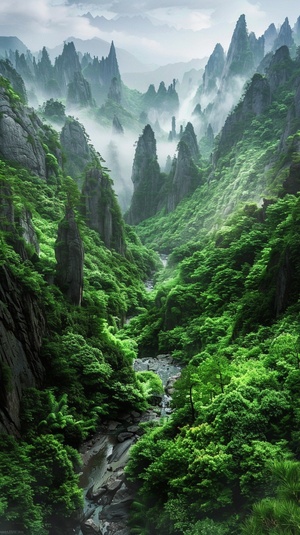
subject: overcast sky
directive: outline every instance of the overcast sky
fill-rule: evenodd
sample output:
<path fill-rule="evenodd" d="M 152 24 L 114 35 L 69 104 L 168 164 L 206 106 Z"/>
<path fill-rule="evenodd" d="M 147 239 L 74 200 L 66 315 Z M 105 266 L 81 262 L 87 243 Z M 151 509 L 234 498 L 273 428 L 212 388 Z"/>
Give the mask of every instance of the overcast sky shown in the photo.
<path fill-rule="evenodd" d="M 292 27 L 300 15 L 300 0 L 288 0 L 284 2 L 275 2 L 275 0 L 160 0 L 34 0 L 0 0 L 0 35 L 18 36 L 32 52 L 41 49 L 43 45 L 53 48 L 71 36 L 86 39 L 98 37 L 109 41 L 113 39 L 117 47 L 124 48 L 146 62 L 151 62 L 162 65 L 169 62 L 186 61 L 193 58 L 209 56 L 218 41 L 227 49 L 237 20 L 241 14 L 245 14 L 249 32 L 254 31 L 259 37 L 272 22 L 279 27 L 287 16 Z M 112 35 L 105 34 L 89 25 L 89 20 L 80 16 L 88 11 L 93 15 L 103 15 L 108 18 L 124 15 L 140 14 L 151 17 L 152 20 L 174 26 L 178 29 L 192 29 L 191 38 L 179 38 L 167 47 L 164 41 L 147 35 L 137 41 L 133 30 Z"/>

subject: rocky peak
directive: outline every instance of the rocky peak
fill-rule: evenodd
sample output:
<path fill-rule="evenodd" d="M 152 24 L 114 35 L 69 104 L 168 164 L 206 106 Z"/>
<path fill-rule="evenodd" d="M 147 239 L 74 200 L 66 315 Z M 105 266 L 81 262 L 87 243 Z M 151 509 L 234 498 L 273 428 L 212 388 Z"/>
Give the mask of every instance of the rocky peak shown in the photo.
<path fill-rule="evenodd" d="M 106 86 L 110 86 L 113 79 L 115 78 L 120 81 L 120 73 L 116 53 L 115 47 L 113 41 L 112 41 L 109 53 L 107 58 L 102 58 L 101 65 L 101 75 L 102 83 Z"/>
<path fill-rule="evenodd" d="M 195 134 L 194 128 L 191 122 L 188 122 L 183 133 L 181 137 L 181 141 L 183 141 L 188 147 L 192 158 L 196 161 L 199 159 L 199 150 L 197 140 L 197 138 Z"/>
<path fill-rule="evenodd" d="M 300 15 L 297 20 L 293 29 L 293 37 L 296 44 L 298 47 L 300 44 Z"/>
<path fill-rule="evenodd" d="M 250 48 L 252 52 L 254 62 L 254 66 L 257 66 L 262 60 L 264 56 L 265 44 L 265 40 L 263 36 L 256 38 L 256 37 L 253 31 L 249 35 L 249 42 Z"/>
<path fill-rule="evenodd" d="M 42 90 L 49 90 L 49 82 L 53 79 L 54 75 L 54 68 L 52 64 L 48 53 L 46 47 L 43 47 L 40 60 L 36 63 L 36 76 L 37 82 L 39 86 Z"/>
<path fill-rule="evenodd" d="M 63 94 L 65 94 L 69 83 L 71 83 L 74 79 L 74 74 L 77 72 L 81 72 L 81 67 L 78 55 L 76 51 L 74 43 L 72 42 L 65 43 L 62 54 L 56 58 L 54 68 L 57 80 Z"/>
<path fill-rule="evenodd" d="M 174 171 L 166 202 L 168 212 L 173 211 L 180 201 L 195 190 L 200 183 L 199 176 L 196 166 L 196 164 L 199 158 L 199 152 L 196 135 L 195 136 L 193 125 L 188 123 L 178 144 L 178 153 L 175 164 Z"/>
<path fill-rule="evenodd" d="M 143 95 L 143 99 L 144 103 L 147 107 L 151 107 L 154 103 L 157 95 L 154 84 L 150 84 L 146 93 Z"/>
<path fill-rule="evenodd" d="M 107 63 L 109 64 L 112 76 L 112 78 L 115 77 L 119 77 L 119 69 L 116 52 L 114 44 L 114 42 L 112 41 L 109 53 L 107 59 Z"/>
<path fill-rule="evenodd" d="M 269 83 L 267 79 L 259 74 L 255 74 L 252 79 L 248 87 L 244 97 L 242 106 L 241 111 L 241 115 L 244 116 L 249 113 L 253 114 L 258 115 L 262 114 L 269 106 L 271 102 L 271 92 Z"/>
<path fill-rule="evenodd" d="M 292 62 L 289 50 L 287 46 L 283 46 L 277 50 L 271 59 L 269 66 L 266 72 L 272 93 L 280 86 L 286 82 L 289 78 L 291 73 L 292 67 Z"/>
<path fill-rule="evenodd" d="M 82 193 L 82 213 L 88 226 L 99 234 L 105 245 L 110 249 L 114 249 L 121 255 L 125 255 L 125 243 L 123 222 L 120 210 L 112 186 L 111 180 L 107 174 L 102 169 L 99 165 L 89 169 L 86 173 Z"/>
<path fill-rule="evenodd" d="M 245 15 L 241 15 L 238 20 L 232 37 L 227 56 L 223 74 L 223 78 L 227 79 L 233 76 L 248 76 L 253 71 L 254 67 L 253 55 L 250 46 L 246 22 Z"/>
<path fill-rule="evenodd" d="M 277 38 L 278 34 L 275 26 L 273 22 L 264 33 L 263 35 L 265 44 L 265 48 L 264 53 L 266 54 L 273 50 L 274 43 Z"/>
<path fill-rule="evenodd" d="M 10 161 L 21 165 L 42 178 L 46 180 L 46 162 L 45 153 L 40 139 L 40 135 L 43 130 L 43 125 L 33 110 L 24 106 L 11 90 L 9 82 L 4 78 L 0 76 L 0 156 Z"/>
<path fill-rule="evenodd" d="M 0 75 L 9 80 L 14 90 L 20 97 L 23 103 L 27 103 L 27 95 L 25 85 L 23 80 L 21 76 L 13 67 L 9 60 L 0 60 Z"/>
<path fill-rule="evenodd" d="M 137 143 L 133 165 L 131 178 L 134 185 L 134 190 L 129 211 L 125 217 L 128 223 L 134 225 L 150 217 L 156 213 L 159 194 L 161 187 L 161 181 L 160 168 L 157 161 L 156 142 L 153 130 L 148 123 L 145 127 Z"/>
<path fill-rule="evenodd" d="M 113 79 L 116 79 L 119 85 L 119 93 L 121 86 L 121 79 L 114 43 L 112 42 L 108 56 L 106 58 L 102 57 L 100 61 L 97 56 L 92 59 L 89 56 L 85 55 L 82 64 L 84 68 L 83 73 L 85 78 L 90 82 L 93 95 L 98 104 L 103 104 L 111 87 Z"/>
<path fill-rule="evenodd" d="M 76 120 L 71 118 L 67 118 L 60 135 L 60 140 L 63 151 L 66 157 L 66 161 L 64 165 L 64 170 L 67 174 L 72 176 L 80 184 L 81 176 L 86 166 L 93 160 L 93 151 L 89 144 L 88 139 L 83 126 Z"/>
<path fill-rule="evenodd" d="M 203 78 L 203 89 L 204 93 L 209 93 L 218 89 L 225 64 L 225 53 L 223 48 L 219 42 L 215 47 L 213 52 L 210 57 L 205 67 Z"/>
<path fill-rule="evenodd" d="M 294 41 L 293 39 L 291 26 L 290 26 L 288 18 L 286 18 L 280 29 L 278 36 L 274 41 L 273 50 L 274 51 L 278 50 L 281 46 L 286 46 L 290 48 L 294 45 Z"/>
<path fill-rule="evenodd" d="M 70 206 L 66 207 L 65 217 L 59 225 L 57 240 L 55 246 L 55 254 L 57 262 L 56 271 L 56 283 L 72 304 L 77 306 L 81 305 L 83 286 L 83 268 L 84 254 L 82 242 L 76 221 L 74 211 Z"/>

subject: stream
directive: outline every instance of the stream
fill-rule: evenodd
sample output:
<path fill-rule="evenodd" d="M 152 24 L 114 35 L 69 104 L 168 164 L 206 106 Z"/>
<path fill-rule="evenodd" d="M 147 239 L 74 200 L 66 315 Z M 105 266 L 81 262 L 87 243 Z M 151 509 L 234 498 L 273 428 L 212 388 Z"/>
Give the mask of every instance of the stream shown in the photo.
<path fill-rule="evenodd" d="M 130 448 L 139 438 L 143 434 L 139 424 L 146 421 L 167 417 L 171 413 L 170 402 L 175 380 L 180 376 L 181 368 L 173 359 L 171 355 L 166 354 L 150 358 L 136 359 L 134 363 L 134 371 L 152 371 L 158 374 L 162 381 L 164 389 L 163 395 L 159 396 L 156 401 L 157 405 L 151 407 L 143 413 L 132 411 L 116 420 L 106 422 L 95 436 L 80 448 L 83 466 L 80 476 L 80 486 L 83 490 L 84 498 L 84 506 L 79 527 L 73 532 L 77 535 L 129 535 L 129 529 L 127 525 L 131 505 L 134 499 L 136 489 L 135 485 L 126 480 L 124 469 L 128 460 Z M 154 273 L 152 278 L 145 282 L 146 291 L 152 291 L 154 284 Z M 167 261 L 167 255 L 160 255 L 163 266 L 166 267 Z"/>
<path fill-rule="evenodd" d="M 138 425 L 143 422 L 168 416 L 171 412 L 170 403 L 173 384 L 181 372 L 181 368 L 170 355 L 159 355 L 155 358 L 137 359 L 134 363 L 134 370 L 139 371 L 149 370 L 155 372 L 161 377 L 164 387 L 164 394 L 157 400 L 158 404 L 141 413 L 134 411 L 122 416 L 121 420 L 107 422 L 96 436 L 82 446 L 80 450 L 83 463 L 82 472 L 80 476 L 80 485 L 84 492 L 84 510 L 82 515 L 80 527 L 74 532 L 78 535 L 129 535 L 127 524 L 130 507 L 134 499 L 136 489 L 134 485 L 126 480 L 124 470 L 128 457 L 130 448 L 139 438 L 142 433 Z"/>

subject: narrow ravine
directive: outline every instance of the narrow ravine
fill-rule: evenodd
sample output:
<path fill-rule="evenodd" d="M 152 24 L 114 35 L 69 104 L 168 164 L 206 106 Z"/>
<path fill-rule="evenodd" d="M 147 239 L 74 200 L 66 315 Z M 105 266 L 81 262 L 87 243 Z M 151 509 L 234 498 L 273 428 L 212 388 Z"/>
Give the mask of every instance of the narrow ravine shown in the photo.
<path fill-rule="evenodd" d="M 131 505 L 134 499 L 136 490 L 135 486 L 126 480 L 124 469 L 128 459 L 130 447 L 137 441 L 143 432 L 139 423 L 151 420 L 167 417 L 171 412 L 170 404 L 173 385 L 181 372 L 181 368 L 168 353 L 151 358 L 135 359 L 134 366 L 134 371 L 152 371 L 158 374 L 162 381 L 164 389 L 163 394 L 157 398 L 157 405 L 151 407 L 143 413 L 133 411 L 121 416 L 119 420 L 106 422 L 95 436 L 90 440 L 82 445 L 80 451 L 82 458 L 83 465 L 80 477 L 80 484 L 84 494 L 84 506 L 80 526 L 75 531 L 76 535 L 129 535 L 129 530 L 127 525 Z M 146 291 L 152 291 L 154 286 L 154 276 L 145 283 Z M 164 269 L 167 263 L 167 255 L 160 255 Z"/>
<path fill-rule="evenodd" d="M 80 484 L 84 492 L 84 510 L 80 528 L 75 532 L 79 535 L 129 535 L 127 520 L 136 489 L 125 477 L 124 470 L 128 457 L 130 448 L 138 439 L 142 432 L 139 423 L 167 416 L 171 413 L 170 405 L 172 386 L 174 382 L 180 375 L 181 367 L 173 359 L 171 355 L 159 355 L 155 358 L 137 359 L 134 364 L 135 371 L 151 370 L 158 374 L 162 380 L 165 390 L 157 406 L 153 406 L 143 413 L 133 411 L 123 416 L 120 420 L 107 422 L 93 439 L 83 445 L 80 451 L 83 462 L 83 467 L 80 479 Z"/>

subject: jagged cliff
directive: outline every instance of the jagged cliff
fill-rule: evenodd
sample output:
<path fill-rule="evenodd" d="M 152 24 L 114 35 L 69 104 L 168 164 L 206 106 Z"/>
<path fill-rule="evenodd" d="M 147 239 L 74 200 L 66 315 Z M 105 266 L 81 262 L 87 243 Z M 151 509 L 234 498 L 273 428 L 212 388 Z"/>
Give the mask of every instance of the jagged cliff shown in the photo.
<path fill-rule="evenodd" d="M 0 60 L 0 74 L 5 78 L 9 80 L 14 90 L 21 98 L 23 103 L 27 103 L 27 94 L 24 82 L 22 78 L 18 72 L 13 68 L 9 60 Z"/>
<path fill-rule="evenodd" d="M 4 78 L 0 78 L 0 154 L 3 158 L 22 165 L 45 180 L 47 176 L 46 159 L 46 155 L 41 140 L 43 136 L 43 125 L 33 110 L 26 109 L 20 101 L 10 90 L 9 86 Z"/>
<path fill-rule="evenodd" d="M 81 67 L 78 55 L 75 48 L 73 41 L 66 43 L 65 42 L 62 54 L 56 58 L 54 66 L 55 77 L 62 93 L 62 96 L 66 94 L 68 85 L 74 80 L 75 73 L 81 73 Z"/>
<path fill-rule="evenodd" d="M 61 131 L 60 138 L 62 149 L 66 157 L 66 160 L 64 164 L 64 170 L 66 174 L 71 176 L 80 184 L 82 184 L 83 180 L 82 174 L 88 164 L 92 162 L 94 155 L 94 151 L 89 142 L 85 131 L 82 125 L 76 120 L 68 117 Z"/>
<path fill-rule="evenodd" d="M 33 295 L 31 291 L 18 281 L 6 267 L 0 265 L 0 381 L 1 385 L 0 404 L 0 431 L 18 435 L 20 431 L 20 403 L 24 389 L 35 386 L 41 386 L 44 376 L 44 368 L 39 356 L 42 340 L 45 333 L 45 319 L 42 306 L 37 297 Z"/>
<path fill-rule="evenodd" d="M 244 97 L 228 117 L 220 134 L 220 138 L 219 143 L 214 155 L 214 162 L 218 157 L 218 155 L 233 143 L 236 143 L 242 134 L 242 130 L 238 133 L 239 127 L 243 125 L 247 117 L 255 115 L 260 115 L 266 111 L 270 105 L 275 91 L 289 79 L 292 67 L 292 61 L 290 57 L 289 50 L 286 46 L 282 46 L 271 58 L 265 76 L 257 73 L 253 77 L 246 90 Z"/>
<path fill-rule="evenodd" d="M 99 234 L 104 243 L 108 248 L 113 249 L 123 256 L 126 250 L 125 244 L 124 227 L 121 214 L 112 186 L 111 180 L 107 174 L 102 169 L 100 165 L 95 165 L 87 170 L 82 190 L 82 205 L 81 212 L 88 226 Z"/>
<path fill-rule="evenodd" d="M 79 70 L 74 73 L 73 80 L 68 84 L 67 91 L 67 106 L 74 108 L 79 108 L 92 107 L 94 104 L 90 85 Z"/>
<path fill-rule="evenodd" d="M 173 165 L 173 169 L 170 174 L 169 184 L 167 189 L 166 202 L 167 211 L 169 212 L 173 211 L 180 202 L 183 199 L 195 190 L 200 184 L 200 177 L 196 165 L 199 159 L 200 154 L 194 129 L 192 124 L 188 123 L 178 144 L 178 152 L 177 157 Z"/>
<path fill-rule="evenodd" d="M 92 58 L 88 55 L 85 56 L 82 64 L 84 77 L 89 81 L 92 89 L 93 96 L 98 104 L 102 104 L 110 92 L 110 98 L 112 98 L 118 102 L 121 102 L 122 96 L 121 78 L 114 43 L 112 42 L 108 56 L 100 60 L 96 57 Z"/>
<path fill-rule="evenodd" d="M 219 88 L 221 79 L 225 64 L 225 53 L 223 47 L 218 43 L 215 47 L 213 52 L 210 57 L 205 67 L 203 78 L 203 83 L 202 88 L 203 92 L 208 94 L 212 92 L 216 92 Z"/>
<path fill-rule="evenodd" d="M 159 165 L 157 161 L 156 142 L 153 130 L 150 125 L 146 125 L 137 143 L 132 171 L 132 181 L 134 186 L 134 190 L 130 208 L 125 218 L 128 223 L 134 225 L 155 214 L 156 212 L 159 200 L 159 193 L 162 186 L 162 182 Z"/>
<path fill-rule="evenodd" d="M 66 296 L 70 303 L 77 306 L 81 305 L 83 288 L 83 274 L 84 252 L 83 246 L 75 216 L 74 211 L 71 207 L 67 206 L 65 216 L 58 226 L 58 233 L 57 240 L 55 244 L 55 254 L 57 262 L 56 271 L 56 282 L 59 287 Z"/>
<path fill-rule="evenodd" d="M 161 174 L 159 165 L 157 161 L 156 146 L 156 142 L 152 128 L 148 124 L 145 128 L 137 143 L 132 173 L 132 179 L 134 186 L 134 190 L 129 211 L 125 217 L 127 222 L 134 225 L 154 215 L 157 211 L 164 210 L 170 212 L 174 210 L 181 200 L 194 191 L 201 182 L 200 174 L 197 168 L 197 164 L 200 156 L 197 138 L 192 124 L 189 121 L 180 137 L 177 149 L 177 155 L 173 161 L 169 171 L 168 176 Z"/>

